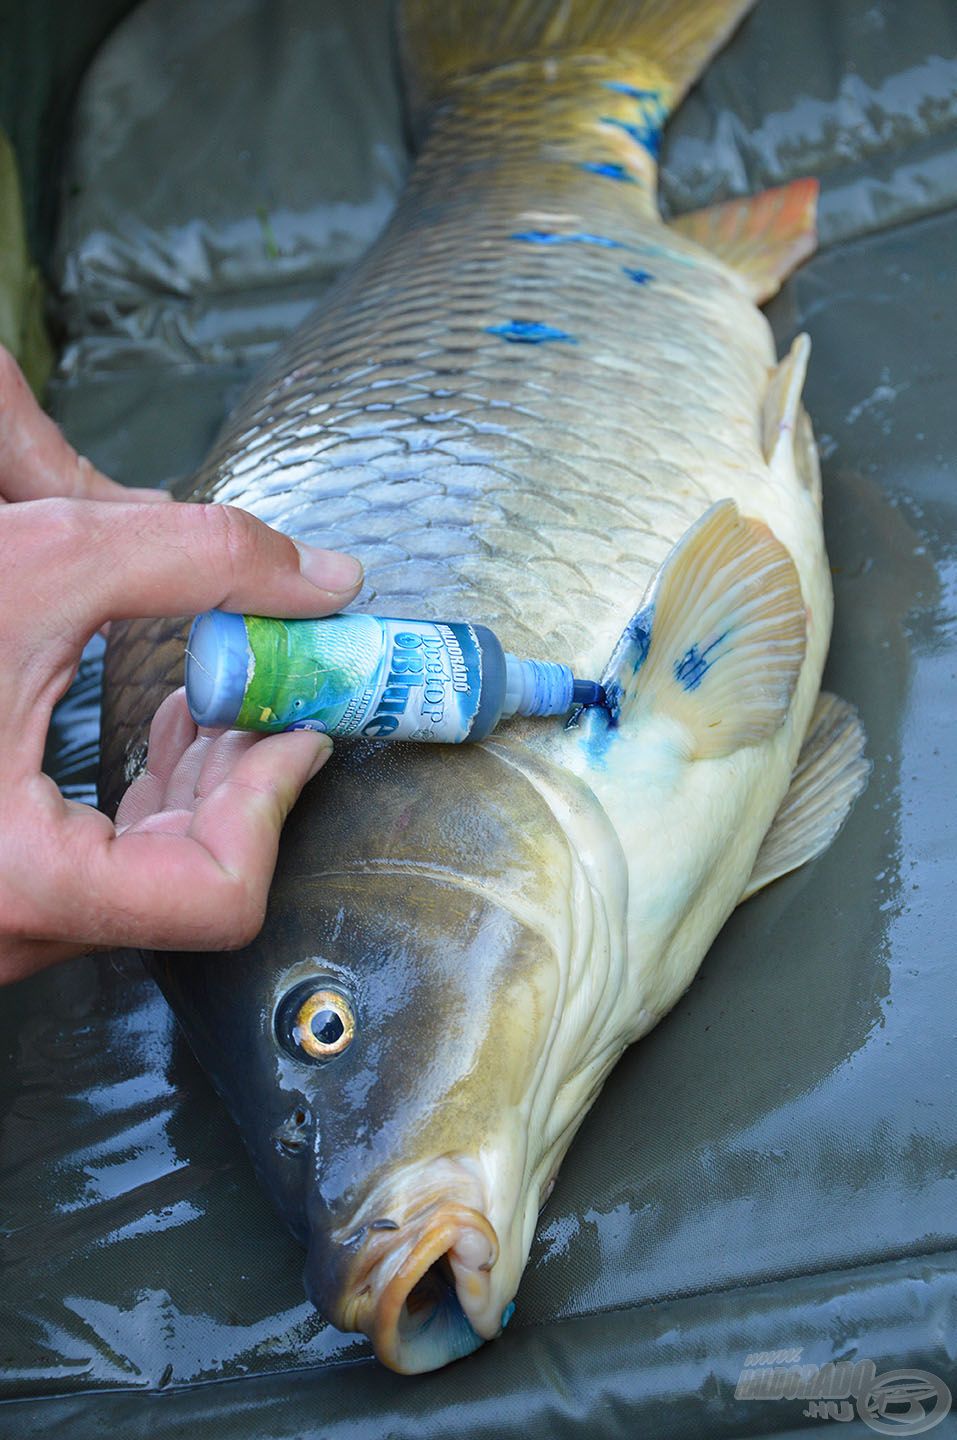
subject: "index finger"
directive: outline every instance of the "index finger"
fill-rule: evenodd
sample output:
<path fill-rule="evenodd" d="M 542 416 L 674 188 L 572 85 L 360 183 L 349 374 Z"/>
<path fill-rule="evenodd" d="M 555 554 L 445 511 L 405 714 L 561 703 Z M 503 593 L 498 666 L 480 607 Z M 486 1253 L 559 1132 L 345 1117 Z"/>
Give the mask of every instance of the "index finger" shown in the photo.
<path fill-rule="evenodd" d="M 54 863 L 29 888 L 37 912 L 27 932 L 48 941 L 179 950 L 222 950 L 239 948 L 253 939 L 261 926 L 276 860 L 281 829 L 301 790 L 331 754 L 331 744 L 326 736 L 300 731 L 265 737 L 246 752 L 194 812 L 163 811 L 137 822 L 120 834 L 96 811 L 81 816 L 74 809 Z"/>
<path fill-rule="evenodd" d="M 165 492 L 152 489 L 131 489 L 109 479 L 73 449 L 53 420 L 41 409 L 14 358 L 4 347 L 0 345 L 0 497 L 10 502 L 20 502 L 56 496 L 142 503 L 163 502 L 168 498 Z"/>

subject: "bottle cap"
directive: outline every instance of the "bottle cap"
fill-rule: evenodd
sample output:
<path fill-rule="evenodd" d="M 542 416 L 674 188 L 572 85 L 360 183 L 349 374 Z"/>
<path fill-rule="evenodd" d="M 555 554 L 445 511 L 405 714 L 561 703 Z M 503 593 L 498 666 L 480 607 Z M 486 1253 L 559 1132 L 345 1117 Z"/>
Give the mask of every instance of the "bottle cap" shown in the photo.
<path fill-rule="evenodd" d="M 213 610 L 198 616 L 193 623 L 187 643 L 185 680 L 187 704 L 196 725 L 211 728 L 230 728 L 239 715 L 248 682 L 251 655 L 243 615 Z"/>
<path fill-rule="evenodd" d="M 524 716 L 544 716 L 565 714 L 575 706 L 591 706 L 605 703 L 605 692 L 599 683 L 575 678 L 568 666 L 560 663 L 518 658 L 506 652 L 506 684 L 502 715 L 505 719 L 517 713 Z"/>

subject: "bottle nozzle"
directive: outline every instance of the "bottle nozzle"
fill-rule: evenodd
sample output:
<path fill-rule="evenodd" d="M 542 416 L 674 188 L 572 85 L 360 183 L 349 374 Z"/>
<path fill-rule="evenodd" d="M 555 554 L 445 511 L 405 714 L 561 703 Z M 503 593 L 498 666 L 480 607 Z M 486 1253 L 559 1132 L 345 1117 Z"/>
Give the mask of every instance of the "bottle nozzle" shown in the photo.
<path fill-rule="evenodd" d="M 506 652 L 506 690 L 502 714 L 503 718 L 516 714 L 527 716 L 564 715 L 576 706 L 600 704 L 604 702 L 604 689 L 595 682 L 575 680 L 569 667 L 561 663 L 533 660 L 521 660 Z"/>
<path fill-rule="evenodd" d="M 575 707 L 579 706 L 586 707 L 602 705 L 606 705 L 606 695 L 604 687 L 597 682 L 578 679 L 573 681 L 573 693 L 572 702 Z"/>

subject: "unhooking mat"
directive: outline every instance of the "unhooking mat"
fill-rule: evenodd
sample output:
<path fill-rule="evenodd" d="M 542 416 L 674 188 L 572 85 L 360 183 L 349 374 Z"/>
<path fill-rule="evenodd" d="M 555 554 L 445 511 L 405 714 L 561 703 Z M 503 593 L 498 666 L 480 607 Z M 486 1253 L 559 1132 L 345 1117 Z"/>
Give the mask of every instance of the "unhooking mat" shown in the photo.
<path fill-rule="evenodd" d="M 675 212 L 810 173 L 822 178 L 821 251 L 787 286 L 770 311 L 780 349 L 802 328 L 814 342 L 806 399 L 821 445 L 837 621 L 825 683 L 861 707 L 874 768 L 868 789 L 830 852 L 737 910 L 675 1012 L 621 1061 L 573 1146 L 541 1221 L 508 1335 L 446 1371 L 407 1380 L 377 1366 L 364 1339 L 330 1330 L 302 1296 L 302 1256 L 259 1192 L 238 1137 L 133 955 L 78 960 L 5 991 L 0 1006 L 0 1436 L 297 1437 L 713 1437 L 801 1431 L 821 1424 L 803 1400 L 734 1397 L 748 1355 L 781 1349 L 812 1363 L 870 1358 L 879 1372 L 917 1366 L 957 1389 L 957 1132 L 953 930 L 955 869 L 953 685 L 957 639 L 957 407 L 953 400 L 957 233 L 957 13 L 948 0 L 763 0 L 670 125 L 663 158 L 663 200 Z M 53 273 L 66 341 L 50 399 L 72 440 L 117 479 L 151 485 L 189 472 L 252 370 L 384 223 L 407 165 L 387 6 L 335 0 L 147 0 L 114 32 L 88 73 L 77 104 Z M 51 736 L 48 761 L 73 796 L 91 798 L 99 658 L 94 645 Z M 836 1433 L 874 1434 L 857 1420 Z"/>

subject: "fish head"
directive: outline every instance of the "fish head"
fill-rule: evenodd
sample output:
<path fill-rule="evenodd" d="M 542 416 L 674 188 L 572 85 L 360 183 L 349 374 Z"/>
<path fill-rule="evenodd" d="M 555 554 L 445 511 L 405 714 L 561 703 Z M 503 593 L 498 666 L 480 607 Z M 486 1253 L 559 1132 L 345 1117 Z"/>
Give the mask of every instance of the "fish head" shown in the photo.
<path fill-rule="evenodd" d="M 520 1280 L 543 1195 L 574 1128 L 555 1094 L 581 1057 L 556 1041 L 569 997 L 569 959 L 575 945 L 575 859 L 562 826 L 530 781 L 492 753 L 365 745 L 331 763 L 289 826 L 264 928 L 255 943 L 234 955 L 166 957 L 158 976 L 196 1051 L 240 1126 L 258 1173 L 290 1227 L 308 1249 L 305 1280 L 309 1297 L 338 1328 L 367 1332 L 383 1362 L 405 1373 L 437 1368 L 499 1334 Z"/>
<path fill-rule="evenodd" d="M 380 1357 L 399 1370 L 427 1369 L 469 1351 L 499 1332 L 503 1311 L 517 1287 L 524 1256 L 507 1254 L 511 1216 L 500 1201 L 520 1187 L 528 1154 L 519 1125 L 542 1045 L 543 1017 L 554 1010 L 557 972 L 548 940 L 491 899 L 435 874 L 382 873 L 337 876 L 311 918 L 321 953 L 288 978 L 291 986 L 277 1013 L 279 1042 L 298 1068 L 314 1121 L 305 1199 L 308 1234 L 307 1291 L 320 1310 L 342 1329 L 368 1332 Z M 313 1061 L 301 1048 L 316 1049 L 298 1019 L 341 994 L 351 1036 L 347 1049 L 332 1059 Z"/>

